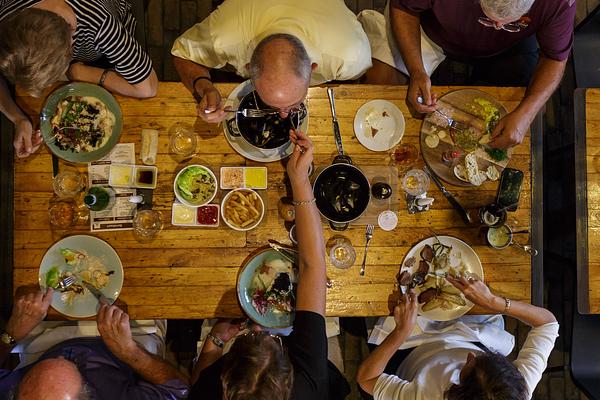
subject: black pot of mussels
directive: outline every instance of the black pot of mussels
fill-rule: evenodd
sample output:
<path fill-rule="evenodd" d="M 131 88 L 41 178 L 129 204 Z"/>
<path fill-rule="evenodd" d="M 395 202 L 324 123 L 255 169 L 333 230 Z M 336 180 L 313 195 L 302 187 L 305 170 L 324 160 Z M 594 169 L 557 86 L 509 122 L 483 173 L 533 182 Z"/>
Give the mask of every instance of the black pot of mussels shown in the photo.
<path fill-rule="evenodd" d="M 316 205 L 322 216 L 329 220 L 332 230 L 346 230 L 350 222 L 359 218 L 368 207 L 371 195 L 371 190 L 369 181 L 363 172 L 353 164 L 351 158 L 344 154 L 341 137 L 335 114 L 335 108 L 332 90 L 328 90 L 329 99 L 332 110 L 334 129 L 334 136 L 338 153 L 332 164 L 321 171 L 316 178 L 313 185 L 313 190 L 316 201 Z"/>
<path fill-rule="evenodd" d="M 290 129 L 297 129 L 302 123 L 307 114 L 305 105 L 302 103 L 297 112 L 291 112 L 285 117 L 281 117 L 279 113 L 273 111 L 272 107 L 263 102 L 256 91 L 253 90 L 242 98 L 239 104 L 235 119 L 228 122 L 230 124 L 235 121 L 237 129 L 232 129 L 230 125 L 230 131 L 234 136 L 238 136 L 237 133 L 251 146 L 259 150 L 273 150 L 282 151 L 290 144 L 289 133 Z M 243 110 L 263 110 L 267 113 L 263 116 L 243 115 Z"/>

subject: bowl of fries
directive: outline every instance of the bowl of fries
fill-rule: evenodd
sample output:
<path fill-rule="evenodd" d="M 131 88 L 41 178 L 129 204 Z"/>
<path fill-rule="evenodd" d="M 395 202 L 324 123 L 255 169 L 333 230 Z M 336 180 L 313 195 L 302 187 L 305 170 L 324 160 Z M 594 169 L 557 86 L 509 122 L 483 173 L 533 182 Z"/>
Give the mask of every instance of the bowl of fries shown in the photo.
<path fill-rule="evenodd" d="M 264 207 L 264 202 L 257 192 L 251 189 L 235 189 L 230 192 L 223 198 L 221 206 L 221 215 L 225 223 L 231 228 L 238 231 L 248 231 L 256 227 L 262 221 L 265 212 Z"/>

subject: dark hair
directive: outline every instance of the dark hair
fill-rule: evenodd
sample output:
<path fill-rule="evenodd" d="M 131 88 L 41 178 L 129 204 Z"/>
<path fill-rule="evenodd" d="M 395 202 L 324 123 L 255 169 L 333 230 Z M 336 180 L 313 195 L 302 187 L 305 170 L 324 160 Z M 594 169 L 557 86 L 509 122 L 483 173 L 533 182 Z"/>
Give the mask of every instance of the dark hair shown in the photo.
<path fill-rule="evenodd" d="M 32 8 L 28 8 L 10 15 L 0 23 L 0 72 L 10 81 L 20 86 L 31 95 L 39 96 L 45 88 L 59 80 L 64 74 L 71 60 L 72 55 L 71 40 L 71 27 L 65 19 L 50 11 Z"/>
<path fill-rule="evenodd" d="M 269 61 L 265 59 L 264 52 L 266 45 L 276 40 L 283 40 L 287 42 L 291 45 L 292 52 L 292 56 L 288 61 L 290 67 L 296 76 L 308 82 L 310 81 L 312 69 L 311 60 L 302 42 L 295 36 L 283 33 L 279 33 L 270 35 L 261 40 L 253 51 L 250 62 L 250 74 L 253 79 L 258 79 L 263 72 L 265 63 Z"/>
<path fill-rule="evenodd" d="M 514 364 L 501 354 L 488 352 L 476 356 L 473 362 L 473 366 L 465 376 L 461 376 L 461 381 L 459 385 L 453 385 L 446 391 L 445 395 L 448 400 L 527 400 L 529 395 L 525 380 Z"/>
<path fill-rule="evenodd" d="M 285 349 L 277 339 L 264 334 L 256 334 L 237 337 L 229 353 L 224 356 L 224 363 L 221 375 L 221 380 L 223 391 L 223 400 L 286 400 L 290 398 L 293 384 L 293 367 Z"/>

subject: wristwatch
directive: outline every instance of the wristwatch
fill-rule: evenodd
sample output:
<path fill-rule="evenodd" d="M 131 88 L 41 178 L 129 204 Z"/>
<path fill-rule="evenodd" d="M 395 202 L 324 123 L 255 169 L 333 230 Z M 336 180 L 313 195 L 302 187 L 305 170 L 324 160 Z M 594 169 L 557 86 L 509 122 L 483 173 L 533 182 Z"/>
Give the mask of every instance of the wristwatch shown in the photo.
<path fill-rule="evenodd" d="M 210 332 L 207 336 L 208 340 L 209 338 L 213 343 L 213 344 L 222 349 L 224 346 L 224 341 L 215 335 L 214 335 L 211 333 Z"/>
<path fill-rule="evenodd" d="M 6 332 L 4 332 L 0 334 L 0 341 L 5 344 L 7 345 L 11 345 L 11 346 L 16 344 L 16 340 L 11 335 Z"/>

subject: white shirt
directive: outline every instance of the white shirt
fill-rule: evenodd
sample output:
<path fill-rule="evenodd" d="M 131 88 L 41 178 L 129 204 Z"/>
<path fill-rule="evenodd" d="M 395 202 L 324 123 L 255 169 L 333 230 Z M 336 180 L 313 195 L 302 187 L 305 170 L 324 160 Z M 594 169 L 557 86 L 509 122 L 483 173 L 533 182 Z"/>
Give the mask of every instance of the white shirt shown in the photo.
<path fill-rule="evenodd" d="M 444 392 L 453 384 L 459 384 L 460 371 L 466 362 L 468 352 L 481 353 L 481 349 L 469 341 L 445 340 L 442 334 L 440 340 L 423 344 L 413 350 L 401 364 L 396 375 L 381 374 L 374 386 L 374 400 L 392 399 L 397 400 L 409 399 L 414 400 L 428 400 L 443 399 Z M 530 398 L 546 367 L 548 358 L 558 335 L 559 324 L 555 322 L 532 328 L 514 364 L 523 376 L 529 391 Z"/>
<path fill-rule="evenodd" d="M 296 36 L 303 44 L 312 62 L 319 64 L 312 75 L 311 84 L 316 85 L 333 80 L 350 80 L 361 76 L 371 65 L 371 53 L 368 39 L 356 17 L 345 5 L 343 0 L 227 0 L 208 17 L 188 30 L 176 40 L 172 48 L 172 54 L 210 68 L 233 67 L 237 74 L 245 78 L 250 77 L 245 64 L 250 62 L 254 48 L 264 38 L 275 33 L 286 33 Z"/>

